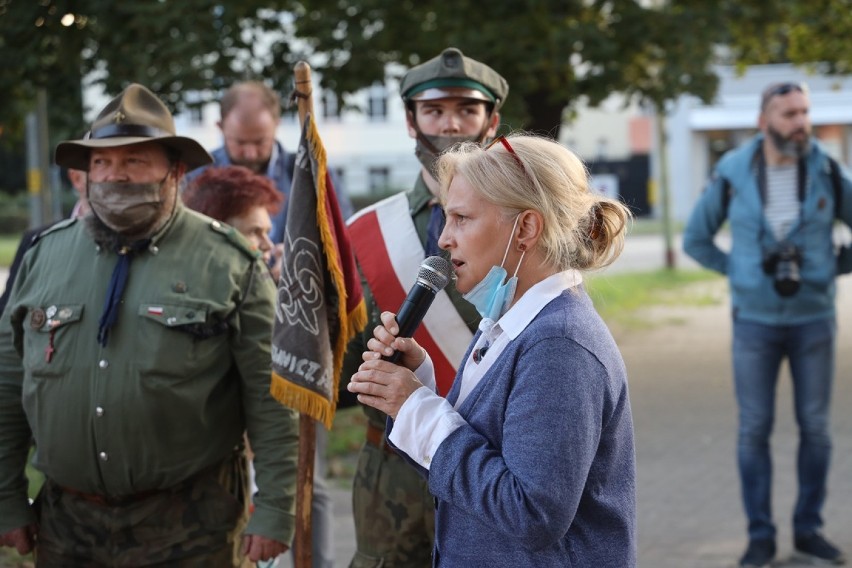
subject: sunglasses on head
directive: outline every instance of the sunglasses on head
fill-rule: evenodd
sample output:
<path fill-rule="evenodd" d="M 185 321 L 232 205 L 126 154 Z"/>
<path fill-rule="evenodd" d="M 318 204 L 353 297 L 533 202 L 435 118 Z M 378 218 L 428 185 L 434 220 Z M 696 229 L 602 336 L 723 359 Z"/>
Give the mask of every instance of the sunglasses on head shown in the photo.
<path fill-rule="evenodd" d="M 500 135 L 494 139 L 484 147 L 486 151 L 495 145 L 495 144 L 500 143 L 513 157 L 524 173 L 526 173 L 526 169 L 523 163 L 510 144 L 505 135 Z"/>
<path fill-rule="evenodd" d="M 769 87 L 763 92 L 762 101 L 762 107 L 764 108 L 771 98 L 778 96 L 783 96 L 795 91 L 803 93 L 807 93 L 807 87 L 804 83 L 790 82 L 784 82 Z"/>

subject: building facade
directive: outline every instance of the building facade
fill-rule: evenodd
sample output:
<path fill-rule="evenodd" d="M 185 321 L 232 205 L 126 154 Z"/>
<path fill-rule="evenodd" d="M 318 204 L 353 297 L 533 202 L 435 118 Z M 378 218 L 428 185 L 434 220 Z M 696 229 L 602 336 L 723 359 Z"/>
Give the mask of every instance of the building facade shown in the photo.
<path fill-rule="evenodd" d="M 761 93 L 766 86 L 780 82 L 797 82 L 807 85 L 811 103 L 810 113 L 815 135 L 833 156 L 848 167 L 852 162 L 852 77 L 840 77 L 812 74 L 791 65 L 765 65 L 748 67 L 741 75 L 732 67 L 719 67 L 718 72 L 720 83 L 718 92 L 713 104 L 705 105 L 696 97 L 684 96 L 678 99 L 666 117 L 666 125 L 668 156 L 668 175 L 673 219 L 682 221 L 686 220 L 715 163 L 723 153 L 736 146 L 756 133 Z M 655 154 L 659 147 L 659 141 L 655 139 Z"/>

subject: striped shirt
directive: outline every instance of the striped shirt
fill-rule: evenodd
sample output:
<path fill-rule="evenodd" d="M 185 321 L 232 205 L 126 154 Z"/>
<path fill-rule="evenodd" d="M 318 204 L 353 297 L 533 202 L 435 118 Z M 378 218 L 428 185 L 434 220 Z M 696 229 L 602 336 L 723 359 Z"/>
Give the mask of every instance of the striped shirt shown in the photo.
<path fill-rule="evenodd" d="M 767 166 L 766 171 L 766 199 L 764 209 L 764 213 L 777 241 L 782 241 L 787 237 L 792 227 L 800 217 L 801 205 L 798 195 L 798 168 L 796 164 Z"/>

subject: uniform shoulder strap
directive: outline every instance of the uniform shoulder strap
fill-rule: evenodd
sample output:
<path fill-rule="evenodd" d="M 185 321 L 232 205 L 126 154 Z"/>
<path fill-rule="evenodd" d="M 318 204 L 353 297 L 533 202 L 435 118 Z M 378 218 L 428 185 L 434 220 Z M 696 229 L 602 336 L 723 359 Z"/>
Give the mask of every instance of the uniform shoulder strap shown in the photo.
<path fill-rule="evenodd" d="M 212 231 L 224 237 L 227 242 L 242 253 L 246 257 L 251 260 L 255 260 L 261 257 L 258 250 L 253 250 L 247 240 L 237 230 L 230 226 L 215 220 L 209 220 L 209 227 Z"/>
<path fill-rule="evenodd" d="M 67 218 L 42 228 L 32 238 L 30 246 L 34 245 L 47 235 L 67 228 L 72 226 L 79 220 L 76 218 Z"/>

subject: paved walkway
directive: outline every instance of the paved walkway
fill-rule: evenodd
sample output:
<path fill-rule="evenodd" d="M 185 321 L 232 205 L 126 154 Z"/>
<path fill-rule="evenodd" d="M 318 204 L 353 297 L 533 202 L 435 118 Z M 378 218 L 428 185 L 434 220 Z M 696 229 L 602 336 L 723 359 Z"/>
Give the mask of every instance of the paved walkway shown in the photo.
<path fill-rule="evenodd" d="M 721 286 L 720 295 L 725 301 L 707 308 L 654 310 L 662 324 L 643 333 L 616 333 L 630 374 L 638 459 L 639 565 L 654 568 L 677 567 L 716 567 L 732 565 L 745 546 L 745 523 L 741 509 L 735 458 L 736 415 L 730 367 L 731 331 L 725 289 Z M 849 349 L 852 337 L 844 324 L 852 313 L 852 279 L 840 279 L 838 360 L 833 407 L 834 454 L 825 513 L 826 532 L 843 549 L 852 554 L 852 422 L 848 410 L 852 405 L 852 354 Z M 776 424 L 772 440 L 775 484 L 773 494 L 780 558 L 787 558 L 791 551 L 791 516 L 796 489 L 795 466 L 797 432 L 793 416 L 789 372 L 785 365 L 779 387 Z"/>
<path fill-rule="evenodd" d="M 714 568 L 734 566 L 745 544 L 745 523 L 741 509 L 735 463 L 736 418 L 730 368 L 730 326 L 726 288 L 721 282 L 709 285 L 708 292 L 717 295 L 718 302 L 708 307 L 654 308 L 648 312 L 649 327 L 639 330 L 613 330 L 628 367 L 635 424 L 638 466 L 639 565 L 644 568 Z M 852 414 L 847 410 L 852 408 L 852 332 L 845 327 L 852 314 L 852 279 L 846 276 L 839 281 L 838 307 L 839 337 L 833 420 L 834 452 L 828 501 L 825 508 L 826 532 L 846 552 L 852 555 Z M 797 435 L 793 419 L 789 376 L 785 368 L 780 384 L 773 447 L 775 470 L 774 505 L 779 531 L 779 558 L 787 559 L 791 553 L 791 514 L 795 493 L 795 458 Z M 346 567 L 355 547 L 349 491 L 345 484 L 334 489 L 337 566 Z M 630 237 L 623 257 L 610 270 L 653 269 L 663 265 L 662 241 L 657 237 Z M 695 266 L 678 253 L 678 267 Z M 796 566 L 784 560 L 783 566 Z"/>

